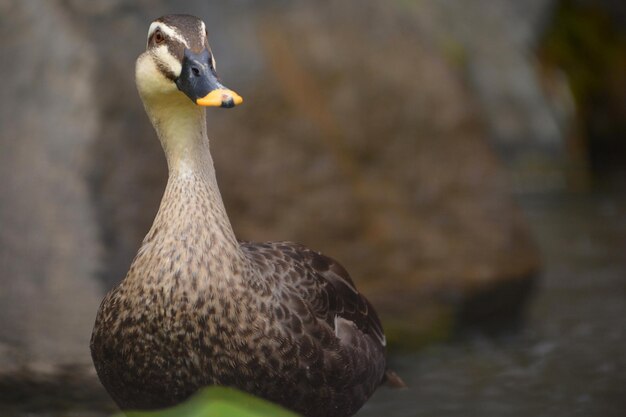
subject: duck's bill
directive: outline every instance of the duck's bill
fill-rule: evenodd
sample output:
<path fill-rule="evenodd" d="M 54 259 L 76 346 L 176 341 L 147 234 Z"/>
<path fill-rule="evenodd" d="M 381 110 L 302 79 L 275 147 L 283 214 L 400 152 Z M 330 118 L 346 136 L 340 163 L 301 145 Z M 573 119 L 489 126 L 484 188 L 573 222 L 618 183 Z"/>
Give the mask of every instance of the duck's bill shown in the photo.
<path fill-rule="evenodd" d="M 196 104 L 203 106 L 211 106 L 218 107 L 229 108 L 233 107 L 242 103 L 243 101 L 242 97 L 235 92 L 231 90 L 223 88 L 219 88 L 214 90 L 210 92 L 205 96 L 196 100 Z"/>
<path fill-rule="evenodd" d="M 195 53 L 188 49 L 185 49 L 182 63 L 181 72 L 175 82 L 179 90 L 189 97 L 196 104 L 202 106 L 209 106 L 226 108 L 230 108 L 242 103 L 243 99 L 238 94 L 222 85 L 218 79 L 215 70 L 211 64 L 209 52 L 206 48 L 201 53 Z"/>

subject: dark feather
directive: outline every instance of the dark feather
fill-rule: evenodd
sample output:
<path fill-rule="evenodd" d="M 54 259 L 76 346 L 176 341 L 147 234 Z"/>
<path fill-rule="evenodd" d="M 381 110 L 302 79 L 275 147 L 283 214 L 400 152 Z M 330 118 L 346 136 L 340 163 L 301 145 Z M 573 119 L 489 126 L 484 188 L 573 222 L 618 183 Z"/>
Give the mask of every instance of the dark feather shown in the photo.
<path fill-rule="evenodd" d="M 275 242 L 261 243 L 241 242 L 242 249 L 251 253 L 261 253 L 267 263 L 277 265 L 287 263 L 289 270 L 296 270 L 300 267 L 303 273 L 299 274 L 297 279 L 285 280 L 284 285 L 304 299 L 317 318 L 323 320 L 334 329 L 336 317 L 339 317 L 354 323 L 361 332 L 369 336 L 383 348 L 387 345 L 381 323 L 376 312 L 367 299 L 359 293 L 350 276 L 344 267 L 332 258 L 311 250 L 302 245 L 290 242 Z"/>

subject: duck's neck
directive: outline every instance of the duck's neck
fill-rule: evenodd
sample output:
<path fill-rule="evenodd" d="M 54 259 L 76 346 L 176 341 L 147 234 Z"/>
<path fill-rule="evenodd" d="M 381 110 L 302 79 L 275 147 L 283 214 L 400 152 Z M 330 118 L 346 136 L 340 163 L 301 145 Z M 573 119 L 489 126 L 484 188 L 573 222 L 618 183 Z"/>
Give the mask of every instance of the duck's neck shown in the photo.
<path fill-rule="evenodd" d="M 160 140 L 166 156 L 169 170 L 170 178 L 191 173 L 197 173 L 214 179 L 213 164 L 209 150 L 209 143 L 207 138 L 205 112 L 204 107 L 198 106 L 181 94 L 169 94 L 162 97 L 152 98 L 144 98 L 144 106 Z"/>
<path fill-rule="evenodd" d="M 197 265 L 202 269 L 208 268 L 206 272 L 210 277 L 221 278 L 228 278 L 241 260 L 240 248 L 225 210 L 217 183 L 206 131 L 205 110 L 183 96 L 160 101 L 144 102 L 148 114 L 156 130 L 166 155 L 169 171 L 168 183 L 152 228 L 144 240 L 142 251 L 155 250 L 160 251 L 166 258 L 173 257 L 181 265 L 197 264 L 199 259 L 205 260 L 206 265 Z"/>

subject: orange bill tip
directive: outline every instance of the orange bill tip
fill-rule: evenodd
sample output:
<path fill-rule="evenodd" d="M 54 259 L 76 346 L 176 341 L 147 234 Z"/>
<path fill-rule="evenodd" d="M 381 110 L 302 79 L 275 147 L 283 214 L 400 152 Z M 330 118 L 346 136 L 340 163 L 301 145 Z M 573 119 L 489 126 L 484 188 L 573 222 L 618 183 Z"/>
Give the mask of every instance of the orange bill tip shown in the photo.
<path fill-rule="evenodd" d="M 242 97 L 233 91 L 232 90 L 220 88 L 212 91 L 204 97 L 197 99 L 196 102 L 198 105 L 205 106 L 209 106 L 229 108 L 241 104 L 243 101 Z"/>

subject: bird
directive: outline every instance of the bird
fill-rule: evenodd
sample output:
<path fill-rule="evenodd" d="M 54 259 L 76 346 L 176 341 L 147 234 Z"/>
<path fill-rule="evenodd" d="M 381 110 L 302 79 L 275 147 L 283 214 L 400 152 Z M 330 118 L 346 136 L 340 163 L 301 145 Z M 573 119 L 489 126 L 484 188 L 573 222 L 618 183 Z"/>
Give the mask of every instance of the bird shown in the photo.
<path fill-rule="evenodd" d="M 205 22 L 191 15 L 167 15 L 154 20 L 149 26 L 146 50 L 136 59 L 135 80 L 141 100 L 163 148 L 168 166 L 168 180 L 157 214 L 124 279 L 107 293 L 98 310 L 90 342 L 91 353 L 98 378 L 121 410 L 149 410 L 169 407 L 184 401 L 202 387 L 214 385 L 233 387 L 277 403 L 307 417 L 338 417 L 354 415 L 383 382 L 402 381 L 386 366 L 386 340 L 379 317 L 370 302 L 359 292 L 345 268 L 334 259 L 299 244 L 285 241 L 258 243 L 237 240 L 219 192 L 207 134 L 206 107 L 230 108 L 242 104 L 242 97 L 222 84 L 216 73 L 216 61 L 208 41 Z"/>

